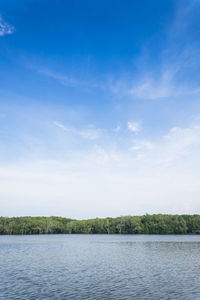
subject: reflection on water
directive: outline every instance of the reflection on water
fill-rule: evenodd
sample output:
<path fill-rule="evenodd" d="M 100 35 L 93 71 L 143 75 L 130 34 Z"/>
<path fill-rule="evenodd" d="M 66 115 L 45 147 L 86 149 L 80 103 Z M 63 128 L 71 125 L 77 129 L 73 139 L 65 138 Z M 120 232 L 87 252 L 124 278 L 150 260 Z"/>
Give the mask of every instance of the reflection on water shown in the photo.
<path fill-rule="evenodd" d="M 184 300 L 200 299 L 200 236 L 174 236 L 130 235 L 44 235 L 40 236 L 0 236 L 0 299 L 18 299 L 22 300 L 37 299 L 136 299 L 163 299 L 179 299 Z"/>

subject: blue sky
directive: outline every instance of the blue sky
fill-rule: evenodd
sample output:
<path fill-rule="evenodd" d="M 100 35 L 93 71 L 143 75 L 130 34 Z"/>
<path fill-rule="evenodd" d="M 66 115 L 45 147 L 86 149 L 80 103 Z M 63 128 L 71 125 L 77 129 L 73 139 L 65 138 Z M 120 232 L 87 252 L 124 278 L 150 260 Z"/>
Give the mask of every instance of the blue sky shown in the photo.
<path fill-rule="evenodd" d="M 127 1 L 74 1 L 2 0 L 0 4 L 0 188 L 1 214 L 7 216 L 32 215 L 59 215 L 76 218 L 102 217 L 132 214 L 159 213 L 200 213 L 200 189 L 199 185 L 200 171 L 200 49 L 199 33 L 200 29 L 200 0 L 164 1 Z"/>

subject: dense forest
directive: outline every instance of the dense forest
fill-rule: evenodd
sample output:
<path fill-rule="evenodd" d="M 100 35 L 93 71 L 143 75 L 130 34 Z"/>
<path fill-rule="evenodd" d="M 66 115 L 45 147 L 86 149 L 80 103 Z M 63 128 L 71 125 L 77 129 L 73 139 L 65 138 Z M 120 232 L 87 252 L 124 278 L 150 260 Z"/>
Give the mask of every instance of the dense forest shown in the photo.
<path fill-rule="evenodd" d="M 125 216 L 114 218 L 98 218 L 86 220 L 73 220 L 68 218 L 58 217 L 0 217 L 0 235 L 23 234 L 96 234 L 200 234 L 200 215 L 164 215 L 160 214 L 154 215 L 149 215 L 147 214 L 143 216 Z"/>

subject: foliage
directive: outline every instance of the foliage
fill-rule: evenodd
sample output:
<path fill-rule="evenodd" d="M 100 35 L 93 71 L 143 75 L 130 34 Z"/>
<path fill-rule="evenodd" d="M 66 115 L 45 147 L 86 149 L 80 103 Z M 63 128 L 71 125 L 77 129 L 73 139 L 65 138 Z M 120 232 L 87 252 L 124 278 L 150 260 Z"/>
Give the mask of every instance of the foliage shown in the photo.
<path fill-rule="evenodd" d="M 68 218 L 56 217 L 14 217 L 10 218 L 4 217 L 0 217 L 0 234 L 2 235 L 9 234 L 7 235 L 16 234 L 73 234 L 77 233 L 78 234 L 200 234 L 200 215 L 164 215 L 160 214 L 154 215 L 149 215 L 147 214 L 143 216 L 125 216 L 114 218 L 98 218 L 86 220 L 73 220 Z"/>

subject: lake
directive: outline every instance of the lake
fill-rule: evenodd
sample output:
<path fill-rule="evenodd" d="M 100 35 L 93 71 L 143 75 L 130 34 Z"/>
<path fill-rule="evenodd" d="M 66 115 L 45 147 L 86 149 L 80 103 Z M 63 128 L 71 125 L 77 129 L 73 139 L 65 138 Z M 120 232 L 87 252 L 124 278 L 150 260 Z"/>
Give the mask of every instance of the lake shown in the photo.
<path fill-rule="evenodd" d="M 15 299 L 23 300 L 36 299 L 107 299 L 155 299 L 178 299 L 185 300 L 200 299 L 200 236 L 196 235 L 83 235 L 32 235 L 30 236 L 0 236 L 0 299 L 6 300 Z"/>

